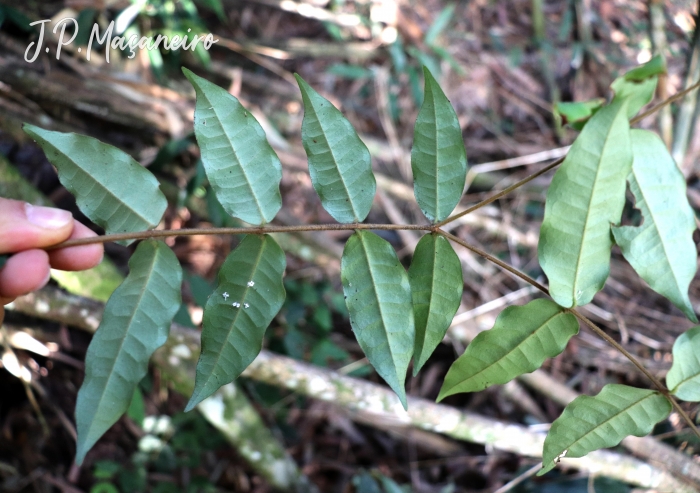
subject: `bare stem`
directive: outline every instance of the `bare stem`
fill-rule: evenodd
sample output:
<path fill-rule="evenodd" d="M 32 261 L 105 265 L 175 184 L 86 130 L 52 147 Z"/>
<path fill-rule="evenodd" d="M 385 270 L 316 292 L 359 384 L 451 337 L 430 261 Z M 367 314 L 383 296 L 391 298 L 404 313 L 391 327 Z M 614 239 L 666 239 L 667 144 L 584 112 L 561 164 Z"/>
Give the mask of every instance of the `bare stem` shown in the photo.
<path fill-rule="evenodd" d="M 547 288 L 529 276 L 497 258 L 478 248 L 468 243 L 454 235 L 441 229 L 437 229 L 436 232 L 446 238 L 455 242 L 495 264 L 526 282 L 532 285 L 544 293 L 548 295 L 549 293 Z"/>
<path fill-rule="evenodd" d="M 46 248 L 46 251 L 75 246 L 115 241 L 183 236 L 204 235 L 264 234 L 269 233 L 285 233 L 321 231 L 356 230 L 408 230 L 429 231 L 434 230 L 434 226 L 426 225 L 369 224 L 328 224 L 285 226 L 272 225 L 256 227 L 222 228 L 200 228 L 169 230 L 154 230 L 104 235 L 92 237 L 67 240 L 59 244 Z"/>
<path fill-rule="evenodd" d="M 439 228 L 489 204 L 499 199 L 524 185 L 554 168 L 563 162 L 565 158 L 560 158 L 545 167 L 532 174 L 510 186 L 505 189 L 500 191 L 478 203 L 459 213 L 449 217 L 442 221 L 437 223 L 435 226 Z"/>

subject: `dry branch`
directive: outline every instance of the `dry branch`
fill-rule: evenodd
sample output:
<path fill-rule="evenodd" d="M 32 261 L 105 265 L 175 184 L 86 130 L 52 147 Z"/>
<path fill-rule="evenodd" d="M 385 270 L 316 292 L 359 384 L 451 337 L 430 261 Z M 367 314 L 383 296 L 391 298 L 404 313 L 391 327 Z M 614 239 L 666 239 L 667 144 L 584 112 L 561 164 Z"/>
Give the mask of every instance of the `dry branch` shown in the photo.
<path fill-rule="evenodd" d="M 396 425 L 413 426 L 423 430 L 444 434 L 453 438 L 481 444 L 500 450 L 532 457 L 541 457 L 544 434 L 523 426 L 500 421 L 417 398 L 410 398 L 408 413 L 403 410 L 395 395 L 387 388 L 365 381 L 343 376 L 336 372 L 299 362 L 264 350 L 243 374 L 247 378 L 295 391 L 308 397 L 332 403 L 356 415 L 371 416 L 373 420 Z M 581 459 L 561 461 L 564 467 L 576 468 L 591 474 L 607 476 L 645 488 L 654 488 L 660 491 L 687 492 L 698 490 L 682 483 L 667 471 L 622 454 L 606 451 L 597 451 Z M 8 308 L 25 314 L 68 324 L 93 332 L 99 323 L 103 304 L 66 294 L 54 289 L 45 289 L 15 300 Z M 195 362 L 198 356 L 200 341 L 198 332 L 174 324 L 168 342 L 154 357 L 157 364 L 163 367 L 182 368 L 184 361 Z M 194 376 L 179 372 L 170 376 L 176 385 L 186 385 Z"/>

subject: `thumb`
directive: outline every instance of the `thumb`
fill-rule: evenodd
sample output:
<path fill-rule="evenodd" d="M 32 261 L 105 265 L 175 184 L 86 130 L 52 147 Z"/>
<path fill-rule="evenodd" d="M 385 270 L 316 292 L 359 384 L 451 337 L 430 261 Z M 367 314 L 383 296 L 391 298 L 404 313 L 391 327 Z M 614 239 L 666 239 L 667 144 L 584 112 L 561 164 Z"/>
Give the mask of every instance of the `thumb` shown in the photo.
<path fill-rule="evenodd" d="M 69 238 L 73 229 L 74 222 L 70 212 L 60 209 L 32 205 L 27 203 L 14 200 L 0 198 L 0 254 L 15 252 L 38 248 L 42 248 L 59 243 Z"/>

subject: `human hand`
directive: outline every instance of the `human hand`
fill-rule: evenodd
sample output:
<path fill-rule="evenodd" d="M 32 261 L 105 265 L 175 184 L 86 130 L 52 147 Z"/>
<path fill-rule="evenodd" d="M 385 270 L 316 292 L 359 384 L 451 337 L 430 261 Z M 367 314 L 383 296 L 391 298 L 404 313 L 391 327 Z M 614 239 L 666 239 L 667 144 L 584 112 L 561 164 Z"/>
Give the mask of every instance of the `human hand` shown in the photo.
<path fill-rule="evenodd" d="M 103 244 L 95 244 L 65 248 L 47 252 L 42 249 L 62 242 L 68 239 L 96 236 L 94 232 L 81 223 L 74 220 L 70 212 L 60 209 L 37 206 L 14 200 L 0 198 L 0 255 L 8 253 L 13 254 L 0 270 L 0 307 L 17 297 L 41 288 L 48 282 L 50 275 L 50 268 L 73 271 L 89 269 L 100 263 L 103 257 Z"/>

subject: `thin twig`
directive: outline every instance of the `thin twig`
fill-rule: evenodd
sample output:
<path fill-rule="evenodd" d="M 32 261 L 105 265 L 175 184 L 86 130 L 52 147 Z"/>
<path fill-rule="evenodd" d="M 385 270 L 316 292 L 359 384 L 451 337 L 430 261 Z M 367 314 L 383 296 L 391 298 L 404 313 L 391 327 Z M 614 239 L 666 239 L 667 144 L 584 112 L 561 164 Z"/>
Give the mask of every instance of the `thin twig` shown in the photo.
<path fill-rule="evenodd" d="M 537 473 L 541 468 L 541 464 L 537 463 L 529 469 L 493 492 L 494 493 L 506 493 L 511 490 L 519 484 Z"/>
<path fill-rule="evenodd" d="M 540 170 L 519 181 L 503 190 L 497 193 L 459 213 L 449 217 L 441 222 L 436 223 L 436 227 L 441 227 L 459 218 L 485 206 L 501 198 L 554 168 L 564 161 L 564 157 L 563 156 Z"/>
<path fill-rule="evenodd" d="M 170 237 L 175 236 L 210 235 L 258 234 L 273 233 L 285 233 L 319 231 L 360 230 L 400 230 L 429 231 L 433 230 L 435 226 L 425 225 L 366 224 L 327 224 L 280 226 L 275 225 L 252 227 L 224 228 L 199 228 L 168 230 L 151 230 L 136 232 L 112 234 L 68 240 L 45 249 L 49 251 L 74 246 L 129 240 Z"/>
<path fill-rule="evenodd" d="M 526 274 L 484 251 L 468 243 L 452 234 L 438 228 L 436 232 L 458 244 L 479 255 L 526 282 L 532 285 L 544 293 L 548 295 L 549 293 L 547 288 Z"/>

